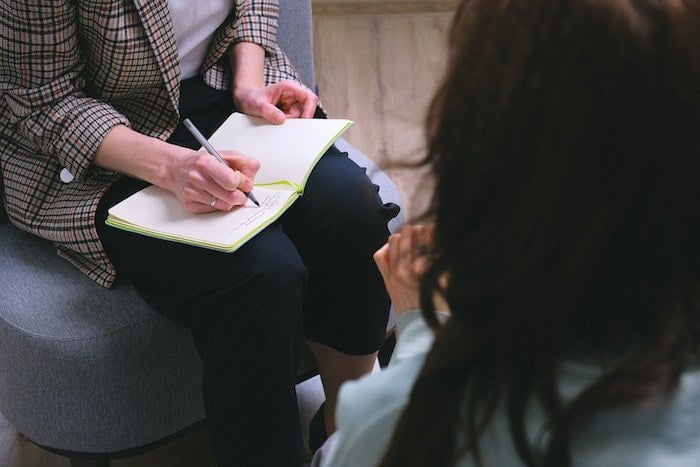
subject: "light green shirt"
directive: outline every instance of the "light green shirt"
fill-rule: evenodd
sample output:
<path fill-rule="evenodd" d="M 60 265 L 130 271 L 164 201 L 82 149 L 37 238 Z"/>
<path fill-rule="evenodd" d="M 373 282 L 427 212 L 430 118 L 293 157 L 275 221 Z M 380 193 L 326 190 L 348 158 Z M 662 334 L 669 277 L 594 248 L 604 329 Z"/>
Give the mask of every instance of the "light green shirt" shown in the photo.
<path fill-rule="evenodd" d="M 676 392 L 670 400 L 651 403 L 644 407 L 611 410 L 594 417 L 576 437 L 572 445 L 573 467 L 700 467 L 700 371 L 692 370 L 683 374 Z M 398 337 L 394 355 L 388 369 L 342 385 L 336 414 L 338 429 L 314 460 L 314 465 L 326 467 L 362 467 L 376 466 L 390 441 L 395 425 L 408 401 L 409 394 L 432 342 L 432 333 L 423 320 L 418 310 L 405 313 L 399 317 L 397 324 Z M 509 432 L 507 418 L 502 410 L 498 410 L 479 443 L 485 466 L 523 466 L 515 450 Z M 601 375 L 601 369 L 567 361 L 561 368 L 560 391 L 564 400 L 571 400 Z M 543 440 L 546 433 L 543 414 L 537 405 L 533 404 L 527 415 L 527 429 L 533 445 Z M 473 467 L 473 460 L 467 456 L 458 463 L 459 467 Z"/>

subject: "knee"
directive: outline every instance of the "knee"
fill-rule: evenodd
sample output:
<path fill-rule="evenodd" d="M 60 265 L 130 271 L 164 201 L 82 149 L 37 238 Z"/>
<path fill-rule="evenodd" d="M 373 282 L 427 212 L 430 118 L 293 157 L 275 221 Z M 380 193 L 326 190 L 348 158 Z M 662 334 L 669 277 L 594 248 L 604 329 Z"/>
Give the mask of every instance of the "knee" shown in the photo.
<path fill-rule="evenodd" d="M 293 244 L 286 239 L 281 243 L 262 245 L 253 245 L 256 251 L 252 259 L 248 261 L 250 268 L 249 274 L 242 285 L 253 294 L 265 297 L 269 300 L 290 302 L 301 301 L 307 284 L 307 269 Z"/>
<path fill-rule="evenodd" d="M 301 296 L 306 286 L 307 280 L 307 270 L 303 262 L 296 251 L 280 251 L 279 255 L 267 254 L 256 264 L 251 274 L 250 281 L 263 292 L 270 294 L 275 294 Z"/>
<path fill-rule="evenodd" d="M 242 277 L 238 276 L 227 285 L 215 289 L 205 297 L 199 300 L 195 320 L 201 328 L 220 336 L 224 340 L 231 339 L 245 343 L 249 336 L 276 345 L 285 346 L 292 341 L 302 316 L 302 305 L 305 293 L 307 277 L 307 270 L 296 251 L 286 251 L 282 248 L 268 248 L 256 255 L 247 255 L 245 267 L 246 272 Z"/>
<path fill-rule="evenodd" d="M 396 215 L 392 211 L 395 206 L 384 206 L 376 192 L 376 187 L 367 180 L 367 183 L 358 183 L 346 192 L 345 198 L 335 206 L 331 206 L 325 216 L 329 233 L 342 238 L 352 235 L 356 243 L 365 243 L 371 248 L 376 248 L 385 243 L 389 235 L 388 221 Z"/>
<path fill-rule="evenodd" d="M 240 305 L 246 309 L 236 311 L 247 316 L 246 328 L 251 332 L 258 334 L 261 340 L 273 345 L 270 341 L 279 341 L 279 345 L 284 345 L 290 338 L 293 342 L 296 330 L 300 325 L 307 281 L 307 270 L 298 255 L 286 255 L 273 258 L 272 255 L 266 255 L 255 268 L 246 282 L 241 285 L 248 299 Z"/>
<path fill-rule="evenodd" d="M 340 169 L 331 172 L 327 170 L 325 178 L 321 179 L 316 192 L 310 195 L 319 197 L 314 204 L 317 210 L 315 218 L 321 221 L 326 232 L 350 232 L 358 233 L 382 243 L 387 239 L 388 233 L 387 222 L 398 214 L 398 206 L 392 204 L 384 205 L 378 193 L 378 186 L 374 185 L 366 175 L 365 170 L 346 158 Z"/>

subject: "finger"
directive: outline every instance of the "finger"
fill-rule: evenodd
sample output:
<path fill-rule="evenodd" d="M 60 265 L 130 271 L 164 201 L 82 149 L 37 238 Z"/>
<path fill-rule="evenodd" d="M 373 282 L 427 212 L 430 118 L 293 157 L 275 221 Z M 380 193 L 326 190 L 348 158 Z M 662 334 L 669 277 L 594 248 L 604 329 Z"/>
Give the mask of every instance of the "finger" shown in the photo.
<path fill-rule="evenodd" d="M 415 243 L 419 245 L 425 245 L 432 248 L 433 241 L 434 235 L 434 225 L 430 224 L 431 225 L 420 225 L 416 226 L 415 237 Z"/>
<path fill-rule="evenodd" d="M 301 104 L 297 102 L 293 102 L 285 111 L 285 115 L 289 118 L 298 118 L 302 117 L 302 113 L 303 109 Z"/>
<path fill-rule="evenodd" d="M 209 193 L 205 193 L 207 201 L 204 204 L 212 209 L 219 211 L 229 211 L 235 206 L 223 200 L 216 197 L 212 197 Z"/>
<path fill-rule="evenodd" d="M 311 118 L 315 115 L 316 109 L 318 105 L 319 100 L 317 96 L 312 92 L 307 90 L 307 93 L 306 97 L 303 101 L 303 110 L 301 118 Z"/>
<path fill-rule="evenodd" d="M 285 123 L 286 117 L 283 111 L 279 109 L 274 105 L 270 103 L 263 103 L 260 110 L 261 117 L 270 122 L 276 124 L 280 124 Z"/>
<path fill-rule="evenodd" d="M 423 225 L 416 225 L 411 229 L 410 234 L 412 239 L 413 247 L 410 252 L 416 257 L 421 256 L 427 254 L 427 250 L 428 246 L 426 241 L 426 234 L 425 229 Z"/>
<path fill-rule="evenodd" d="M 387 243 L 374 253 L 373 258 L 385 282 L 387 282 L 389 270 L 389 257 L 388 259 L 389 244 Z"/>
<path fill-rule="evenodd" d="M 237 172 L 241 174 L 242 179 L 240 184 L 239 185 L 238 189 L 244 193 L 248 193 L 252 191 L 254 187 L 254 185 L 251 179 L 242 174 L 243 173 Z"/>
<path fill-rule="evenodd" d="M 311 91 L 307 88 L 297 83 L 292 82 L 290 85 L 292 90 L 295 102 L 302 104 L 303 109 L 301 113 L 301 118 L 311 118 L 314 116 L 318 102 L 318 97 Z"/>
<path fill-rule="evenodd" d="M 219 162 L 214 158 L 206 154 L 202 153 L 198 158 L 195 164 L 196 173 L 203 176 L 204 179 L 211 179 L 224 189 L 230 191 L 237 189 L 244 178 L 242 174 L 228 166 Z"/>
<path fill-rule="evenodd" d="M 192 187 L 206 191 L 230 204 L 236 205 L 245 204 L 246 200 L 245 194 L 251 191 L 254 185 L 251 180 L 240 172 L 233 169 L 224 164 L 222 164 L 210 157 L 201 157 L 197 162 L 197 168 L 201 170 L 191 175 L 192 181 L 188 184 Z"/>
<path fill-rule="evenodd" d="M 413 248 L 412 253 L 415 258 L 426 256 L 430 256 L 432 248 L 433 238 L 432 233 L 433 231 L 432 226 L 424 225 L 416 225 L 412 226 L 411 233 L 413 240 Z"/>
<path fill-rule="evenodd" d="M 432 226 L 420 225 L 412 229 L 413 244 L 412 249 L 413 259 L 412 270 L 415 275 L 419 277 L 423 276 L 428 267 L 432 246 Z"/>
<path fill-rule="evenodd" d="M 193 188 L 187 188 L 183 193 L 186 203 L 193 204 L 200 209 L 196 212 L 209 212 L 217 210 L 224 211 L 230 211 L 234 205 L 234 204 L 227 200 L 232 198 L 235 200 L 240 201 L 239 199 L 231 196 L 231 193 L 224 193 L 224 195 L 220 196 L 215 195 L 205 189 Z M 199 205 L 203 205 L 211 209 L 203 211 Z M 239 194 L 245 199 L 245 195 L 238 191 Z M 235 204 L 240 206 L 240 202 Z"/>
<path fill-rule="evenodd" d="M 394 272 L 398 266 L 399 248 L 399 244 L 401 237 L 401 233 L 396 233 L 389 236 L 388 243 L 389 247 L 388 256 L 388 271 L 391 276 Z"/>
<path fill-rule="evenodd" d="M 211 180 L 204 180 L 200 188 L 209 196 L 202 202 L 211 203 L 211 196 L 213 196 L 220 201 L 221 204 L 217 203 L 217 208 L 221 210 L 229 210 L 234 206 L 244 205 L 247 201 L 246 190 L 238 189 L 232 191 L 224 189 L 213 181 Z"/>
<path fill-rule="evenodd" d="M 399 242 L 398 260 L 397 267 L 404 272 L 414 271 L 412 267 L 414 258 L 413 250 L 415 229 L 411 228 L 402 232 Z"/>
<path fill-rule="evenodd" d="M 296 117 L 307 118 L 311 118 L 314 116 L 319 100 L 317 96 L 309 89 L 293 81 L 285 81 L 278 83 L 282 90 L 280 101 L 284 103 L 287 110 L 286 114 L 292 114 Z"/>
<path fill-rule="evenodd" d="M 216 161 L 210 161 L 207 168 L 210 172 L 205 172 L 206 176 L 226 191 L 231 191 L 240 190 L 247 193 L 252 190 L 254 185 L 251 179 L 239 171 Z"/>
<path fill-rule="evenodd" d="M 189 212 L 197 214 L 212 212 L 218 210 L 214 207 L 212 207 L 210 202 L 204 202 L 205 196 L 201 190 L 191 191 L 185 190 L 181 199 L 183 207 Z M 209 197 L 210 201 L 211 197 Z"/>
<path fill-rule="evenodd" d="M 236 151 L 229 150 L 225 150 L 220 153 L 230 167 L 241 172 L 252 181 L 260 168 L 260 161 L 254 158 L 246 156 Z"/>

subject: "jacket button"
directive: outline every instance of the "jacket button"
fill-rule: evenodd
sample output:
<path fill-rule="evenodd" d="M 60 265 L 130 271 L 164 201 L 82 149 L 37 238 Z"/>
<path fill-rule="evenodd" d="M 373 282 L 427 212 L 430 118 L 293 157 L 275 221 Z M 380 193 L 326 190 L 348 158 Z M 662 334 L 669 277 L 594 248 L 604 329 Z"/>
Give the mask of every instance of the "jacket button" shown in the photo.
<path fill-rule="evenodd" d="M 74 175 L 65 168 L 63 168 L 60 172 L 60 178 L 63 183 L 70 183 L 75 179 Z"/>

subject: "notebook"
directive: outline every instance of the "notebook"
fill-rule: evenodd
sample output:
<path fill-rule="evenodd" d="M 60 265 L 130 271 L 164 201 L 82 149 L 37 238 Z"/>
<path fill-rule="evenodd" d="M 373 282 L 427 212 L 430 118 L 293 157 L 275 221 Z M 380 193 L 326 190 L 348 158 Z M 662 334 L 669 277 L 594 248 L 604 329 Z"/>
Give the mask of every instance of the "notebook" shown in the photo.
<path fill-rule="evenodd" d="M 249 200 L 246 204 L 227 212 L 216 212 L 201 214 L 192 214 L 184 209 L 175 195 L 157 186 L 150 186 L 136 193 L 109 209 L 106 223 L 111 226 L 139 234 L 225 252 L 233 252 L 277 219 L 302 195 L 307 180 L 314 166 L 331 145 L 352 125 L 353 121 L 342 119 L 287 119 L 283 125 L 270 124 L 260 118 L 234 113 L 219 127 L 209 140 L 216 150 L 233 149 L 261 161 L 261 167 L 254 181 L 253 193 L 261 204 L 259 208 Z"/>

